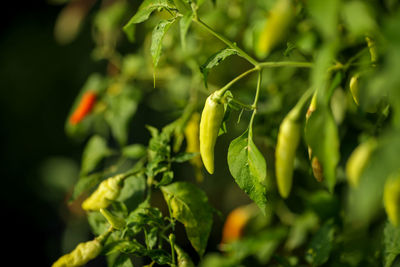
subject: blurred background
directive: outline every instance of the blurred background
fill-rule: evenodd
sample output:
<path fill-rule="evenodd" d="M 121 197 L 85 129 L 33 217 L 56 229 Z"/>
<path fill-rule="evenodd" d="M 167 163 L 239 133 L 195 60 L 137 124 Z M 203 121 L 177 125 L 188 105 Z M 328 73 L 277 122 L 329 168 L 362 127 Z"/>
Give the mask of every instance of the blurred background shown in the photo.
<path fill-rule="evenodd" d="M 54 34 L 55 23 L 65 5 L 57 5 L 41 1 L 10 1 L 3 11 L 0 41 L 0 75 L 2 95 L 0 99 L 1 149 L 2 182 L 0 195 L 3 208 L 1 218 L 6 241 L 7 257 L 12 258 L 16 266 L 50 266 L 58 257 L 74 248 L 77 243 L 88 240 L 91 236 L 85 216 L 79 208 L 66 205 L 68 198 L 79 175 L 79 164 L 84 146 L 84 142 L 77 142 L 68 137 L 65 131 L 65 123 L 73 103 L 89 75 L 94 72 L 105 73 L 107 69 L 107 62 L 100 60 L 93 60 L 92 53 L 96 45 L 92 38 L 91 14 L 83 21 L 81 29 L 75 40 L 63 45 L 56 41 Z M 227 175 L 227 165 L 223 164 L 219 171 L 221 178 L 217 180 L 210 180 L 202 185 L 215 207 L 220 209 L 224 206 L 226 212 L 240 203 L 249 203 L 249 200 Z M 156 111 L 143 104 L 135 117 L 135 140 L 146 144 L 149 136 L 144 123 L 161 127 L 175 115 L 168 114 L 165 119 L 163 110 Z M 210 250 L 216 250 L 221 236 L 222 218 L 215 218 L 214 229 L 210 239 Z M 189 253 L 197 257 L 187 241 L 182 226 L 180 240 L 185 240 Z M 105 266 L 104 258 L 89 262 L 88 266 Z M 228 139 L 218 144 L 225 147 L 221 152 L 225 151 L 228 145 Z M 228 190 L 227 199 L 221 199 L 222 190 Z M 135 1 L 130 1 L 133 7 L 141 4 Z M 185 179 L 195 183 L 195 176 Z M 186 175 L 184 168 L 180 174 L 181 179 Z M 126 50 L 131 51 L 134 46 L 130 44 Z M 225 155 L 221 155 L 220 163 L 224 162 Z"/>
<path fill-rule="evenodd" d="M 62 7 L 58 5 L 50 5 L 47 1 L 10 1 L 2 7 L 0 43 L 0 69 L 1 91 L 0 104 L 2 185 L 0 197 L 3 209 L 1 217 L 3 228 L 2 236 L 8 237 L 4 242 L 7 253 L 2 252 L 15 262 L 14 266 L 48 266 L 61 254 L 60 247 L 64 225 L 61 215 L 64 195 L 58 195 L 54 188 L 49 189 L 43 175 L 43 169 L 49 159 L 57 160 L 63 166 L 69 163 L 73 169 L 80 158 L 81 145 L 70 140 L 66 135 L 64 129 L 65 121 L 72 103 L 88 75 L 95 70 L 103 70 L 102 64 L 93 62 L 89 56 L 93 46 L 88 23 L 83 27 L 81 33 L 73 43 L 62 46 L 56 42 L 53 34 L 55 21 Z"/>

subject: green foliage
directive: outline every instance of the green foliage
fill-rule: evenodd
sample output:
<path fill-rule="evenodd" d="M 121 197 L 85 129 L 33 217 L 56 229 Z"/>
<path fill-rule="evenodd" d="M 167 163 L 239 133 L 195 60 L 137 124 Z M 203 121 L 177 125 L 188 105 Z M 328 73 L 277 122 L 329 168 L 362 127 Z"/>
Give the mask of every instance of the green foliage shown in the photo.
<path fill-rule="evenodd" d="M 399 171 L 400 77 L 397 73 L 400 68 L 400 5 L 395 1 L 342 1 L 336 0 L 284 1 L 290 9 L 291 23 L 272 31 L 283 35 L 273 41 L 263 62 L 253 57 L 262 46 L 259 42 L 268 38 L 261 29 L 273 21 L 270 16 L 276 1 L 206 0 L 146 0 L 132 4 L 121 0 L 109 5 L 94 5 L 93 17 L 93 59 L 107 64 L 105 74 L 91 74 L 73 103 L 65 125 L 67 135 L 84 145 L 80 172 L 69 203 L 78 204 L 79 197 L 87 198 L 103 180 L 121 174 L 121 191 L 105 210 L 87 212 L 87 218 L 93 234 L 101 240 L 109 266 L 133 266 L 134 258 L 142 258 L 151 265 L 219 267 L 225 266 L 376 266 L 383 262 L 385 267 L 393 266 L 399 254 L 399 229 L 387 222 L 382 203 L 383 188 L 388 176 Z M 209 176 L 203 169 L 196 144 L 188 144 L 188 140 L 198 140 L 198 129 L 193 129 L 189 138 L 185 129 L 192 115 L 201 113 L 205 100 L 212 93 L 224 97 L 224 116 L 215 148 L 215 174 Z M 293 180 L 290 193 L 284 200 L 278 195 L 274 157 L 280 126 L 291 110 L 295 110 L 296 129 L 296 147 L 286 144 L 292 151 L 294 160 L 287 161 Z M 370 138 L 377 140 L 377 145 L 361 174 L 358 188 L 349 187 L 344 167 L 355 146 Z M 84 94 L 89 91 L 96 95 L 95 102 L 77 124 L 69 118 L 79 108 Z M 358 76 L 358 101 L 354 102 L 348 83 L 354 75 Z M 225 217 L 235 206 L 240 206 L 227 216 L 223 229 L 212 229 L 222 224 L 213 223 L 214 211 Z M 313 156 L 319 160 L 322 182 L 313 179 Z M 316 103 L 305 112 L 312 93 L 316 91 Z M 288 150 L 283 150 L 281 159 L 286 159 Z M 178 232 L 181 223 L 187 235 Z M 200 185 L 192 184 L 193 180 L 206 182 Z"/>
<path fill-rule="evenodd" d="M 265 182 L 266 176 L 266 164 L 264 159 L 252 140 L 251 129 L 245 131 L 241 136 L 232 141 L 229 147 L 228 154 L 228 164 L 233 177 L 234 177 L 236 182 L 239 186 L 259 207 L 262 212 L 265 213 L 267 201 Z"/>
<path fill-rule="evenodd" d="M 213 215 L 213 208 L 209 205 L 207 197 L 200 189 L 191 184 L 183 182 L 176 182 L 174 183 L 160 188 L 171 211 L 171 216 L 175 219 L 184 224 L 188 238 L 193 246 L 199 254 L 200 256 L 204 254 L 206 248 L 208 237 L 211 231 Z"/>

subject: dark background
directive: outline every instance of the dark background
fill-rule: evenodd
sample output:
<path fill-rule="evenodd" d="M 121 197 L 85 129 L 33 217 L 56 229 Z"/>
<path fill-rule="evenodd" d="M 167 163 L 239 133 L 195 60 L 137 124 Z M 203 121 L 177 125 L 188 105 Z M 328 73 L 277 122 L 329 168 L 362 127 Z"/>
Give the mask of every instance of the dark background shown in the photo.
<path fill-rule="evenodd" d="M 1 180 L 1 201 L 2 241 L 6 248 L 3 254 L 6 260 L 11 260 L 11 266 L 49 266 L 60 256 L 74 248 L 77 243 L 88 240 L 90 234 L 84 214 L 70 216 L 75 212 L 67 206 L 68 192 L 60 192 L 46 184 L 43 178 L 43 167 L 48 160 L 55 159 L 65 163 L 72 162 L 78 169 L 84 144 L 72 141 L 65 133 L 64 126 L 71 106 L 88 76 L 94 72 L 105 73 L 107 67 L 104 62 L 93 60 L 91 54 L 95 45 L 91 33 L 91 15 L 90 12 L 77 39 L 67 45 L 59 45 L 54 38 L 54 24 L 63 5 L 52 5 L 44 1 L 9 1 L 7 7 L 2 7 L 0 43 L 0 73 L 1 95 L 0 100 Z M 207 194 L 212 205 L 225 214 L 240 203 L 249 203 L 248 199 L 232 180 L 224 163 L 218 179 L 211 177 L 200 186 Z M 164 125 L 166 121 L 163 114 L 156 113 L 143 103 L 134 119 L 137 128 L 141 129 L 136 137 L 146 145 L 148 135 L 144 123 L 160 127 Z M 220 241 L 223 217 L 215 216 L 207 250 L 215 252 Z M 188 242 L 183 227 L 179 224 L 177 241 L 197 262 L 198 258 Z M 87 266 L 105 266 L 104 257 L 90 262 Z M 217 145 L 228 149 L 228 139 L 222 141 Z M 221 164 L 226 158 L 225 152 L 217 157 Z M 187 174 L 184 168 L 179 175 L 188 181 Z M 160 195 L 154 199 L 158 204 L 163 202 Z M 73 190 L 73 180 L 68 190 Z M 128 52 L 132 52 L 134 48 L 128 47 Z M 139 5 L 134 0 L 133 5 Z M 56 184 L 58 177 L 54 176 Z"/>
<path fill-rule="evenodd" d="M 60 254 L 60 240 L 64 225 L 60 216 L 60 203 L 48 201 L 46 189 L 42 187 L 40 175 L 40 165 L 49 158 L 61 156 L 79 160 L 82 146 L 67 138 L 64 132 L 64 123 L 74 99 L 89 74 L 95 70 L 103 70 L 102 64 L 93 62 L 89 56 L 93 46 L 89 28 L 87 24 L 77 39 L 70 45 L 62 46 L 56 43 L 53 36 L 54 23 L 62 6 L 51 5 L 44 1 L 6 1 L 2 6 L 0 44 L 0 82 L 1 86 L 0 109 L 1 173 L 1 200 L 2 242 L 6 248 L 6 252 L 3 251 L 3 263 L 11 259 L 10 266 L 49 266 Z"/>

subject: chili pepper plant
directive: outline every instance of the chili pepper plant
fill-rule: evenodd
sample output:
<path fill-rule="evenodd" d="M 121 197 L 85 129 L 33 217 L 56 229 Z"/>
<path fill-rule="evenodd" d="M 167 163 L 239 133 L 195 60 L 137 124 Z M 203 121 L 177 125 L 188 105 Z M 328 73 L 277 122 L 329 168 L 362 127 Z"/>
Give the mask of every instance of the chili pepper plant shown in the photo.
<path fill-rule="evenodd" d="M 147 266 L 395 266 L 400 264 L 400 88 L 400 3 L 392 0 L 345 1 L 335 0 L 151 0 L 137 1 L 115 0 L 67 1 L 56 22 L 55 35 L 60 43 L 73 42 L 83 24 L 91 25 L 94 48 L 90 56 L 104 66 L 103 71 L 89 76 L 66 119 L 65 130 L 69 137 L 84 145 L 79 176 L 67 205 L 79 205 L 85 212 L 93 237 L 55 261 L 54 266 L 76 266 L 93 263 L 93 258 L 99 257 L 112 267 Z M 145 138 L 137 138 L 143 131 Z"/>

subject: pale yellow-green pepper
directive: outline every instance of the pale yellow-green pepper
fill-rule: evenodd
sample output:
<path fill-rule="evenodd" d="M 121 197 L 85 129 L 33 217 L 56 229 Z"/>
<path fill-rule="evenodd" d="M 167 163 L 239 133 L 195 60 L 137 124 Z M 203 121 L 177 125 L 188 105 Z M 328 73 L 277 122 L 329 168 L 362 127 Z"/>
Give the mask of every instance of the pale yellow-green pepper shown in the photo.
<path fill-rule="evenodd" d="M 121 183 L 125 175 L 118 175 L 107 179 L 100 183 L 98 187 L 82 204 L 82 208 L 85 210 L 99 210 L 102 208 L 107 208 L 113 201 L 117 199 L 121 190 Z"/>
<path fill-rule="evenodd" d="M 203 161 L 205 167 L 210 174 L 214 174 L 214 149 L 219 132 L 220 127 L 223 120 L 224 114 L 224 106 L 220 95 L 218 91 L 210 95 L 207 99 L 201 116 L 199 137 L 200 141 L 200 154 Z"/>

